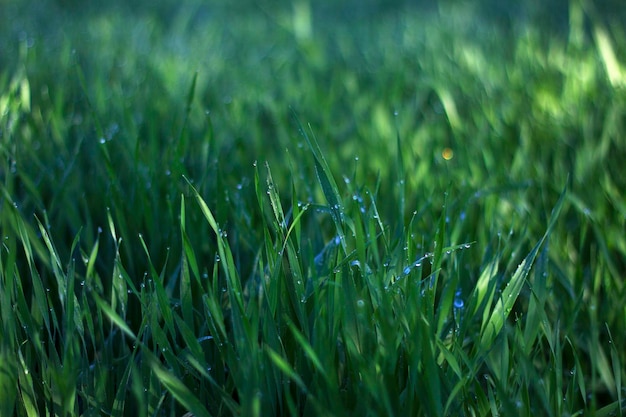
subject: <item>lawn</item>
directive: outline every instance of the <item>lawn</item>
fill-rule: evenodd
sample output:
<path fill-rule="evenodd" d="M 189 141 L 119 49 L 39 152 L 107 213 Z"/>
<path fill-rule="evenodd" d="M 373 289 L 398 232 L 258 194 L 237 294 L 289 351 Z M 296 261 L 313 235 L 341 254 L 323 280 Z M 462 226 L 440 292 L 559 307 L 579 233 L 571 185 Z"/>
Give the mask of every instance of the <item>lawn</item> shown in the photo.
<path fill-rule="evenodd" d="M 408 1 L 211 0 L 111 1 L 106 6 L 69 0 L 0 0 L 0 416 L 43 416 L 623 416 L 626 412 L 626 174 L 626 14 L 615 1 L 512 2 L 435 0 L 415 5 Z"/>

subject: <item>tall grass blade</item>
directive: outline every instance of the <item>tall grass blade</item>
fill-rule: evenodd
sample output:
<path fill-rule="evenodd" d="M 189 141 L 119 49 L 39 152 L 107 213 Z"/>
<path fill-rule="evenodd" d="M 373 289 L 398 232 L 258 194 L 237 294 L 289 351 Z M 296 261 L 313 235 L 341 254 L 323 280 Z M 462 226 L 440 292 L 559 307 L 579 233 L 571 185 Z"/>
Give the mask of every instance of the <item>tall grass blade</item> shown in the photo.
<path fill-rule="evenodd" d="M 25 361 L 22 351 L 18 351 L 18 353 L 20 362 L 18 380 L 19 379 L 20 400 L 26 412 L 26 416 L 31 417 L 38 417 L 41 415 L 37 406 L 37 398 L 35 392 L 32 373 L 28 368 L 28 366 Z"/>
<path fill-rule="evenodd" d="M 295 112 L 294 116 L 300 132 L 304 137 L 314 157 L 314 163 L 316 174 L 324 195 L 329 205 L 329 209 L 337 230 L 344 252 L 346 249 L 345 237 L 343 229 L 343 209 L 339 191 L 329 166 L 314 135 L 308 135 L 304 129 Z"/>
<path fill-rule="evenodd" d="M 480 344 L 482 351 L 488 351 L 502 328 L 506 319 L 510 314 L 539 250 L 543 243 L 551 232 L 555 224 L 565 199 L 567 189 L 564 189 L 560 197 L 552 211 L 547 229 L 544 235 L 520 264 L 503 291 L 494 308 L 491 312 L 488 319 L 481 332 Z"/>

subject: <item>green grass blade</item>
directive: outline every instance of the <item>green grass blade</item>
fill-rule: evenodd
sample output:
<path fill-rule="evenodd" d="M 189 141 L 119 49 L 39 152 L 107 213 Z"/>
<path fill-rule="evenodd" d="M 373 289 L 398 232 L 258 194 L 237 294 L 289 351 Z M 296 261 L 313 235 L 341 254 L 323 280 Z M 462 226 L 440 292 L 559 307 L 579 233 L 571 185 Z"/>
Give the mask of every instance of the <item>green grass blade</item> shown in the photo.
<path fill-rule="evenodd" d="M 195 198 L 197 202 L 200 207 L 203 214 L 206 219 L 216 235 L 219 236 L 221 235 L 217 222 L 214 217 L 211 211 L 196 189 L 189 180 L 185 176 L 185 179 L 190 187 Z"/>
<path fill-rule="evenodd" d="M 12 416 L 15 408 L 18 393 L 17 389 L 18 385 L 17 374 L 18 376 L 18 366 L 15 358 L 6 346 L 2 345 L 0 348 L 0 397 L 3 401 L 0 401 L 0 415 L 5 416 Z"/>
<path fill-rule="evenodd" d="M 547 249 L 548 245 L 545 245 L 539 257 L 535 270 L 534 279 L 531 286 L 531 298 L 529 303 L 524 332 L 524 344 L 527 354 L 530 354 L 540 330 L 540 322 L 548 320 L 545 311 L 545 303 L 548 295 L 547 290 L 547 277 L 548 273 L 547 269 L 548 253 Z"/>
<path fill-rule="evenodd" d="M 180 404 L 188 411 L 197 417 L 212 417 L 208 410 L 204 407 L 198 398 L 190 391 L 188 387 L 183 384 L 181 380 L 171 373 L 166 370 L 153 355 L 144 350 L 143 353 L 149 358 L 151 367 L 152 370 L 163 385 Z"/>
<path fill-rule="evenodd" d="M 99 308 L 109 319 L 112 323 L 125 333 L 132 339 L 135 340 L 136 336 L 134 333 L 126 323 L 106 302 L 98 295 L 94 293 L 93 296 L 95 301 Z"/>
<path fill-rule="evenodd" d="M 136 348 L 131 354 L 123 373 L 120 379 L 118 389 L 117 389 L 113 403 L 111 417 L 120 417 L 124 415 L 124 409 L 126 402 L 126 397 L 128 392 L 128 388 L 129 380 L 134 369 L 135 358 L 137 350 Z"/>
<path fill-rule="evenodd" d="M 622 375 L 623 369 L 620 362 L 620 356 L 618 352 L 610 330 L 607 324 L 607 331 L 609 336 L 610 350 L 611 361 L 613 369 L 613 375 L 615 383 L 615 390 L 618 402 L 618 404 L 623 404 L 623 394 L 621 382 L 622 382 Z M 618 412 L 618 416 L 622 417 L 624 411 L 624 407 L 620 407 Z"/>
<path fill-rule="evenodd" d="M 400 134 L 399 131 L 396 136 L 397 145 L 396 156 L 397 173 L 398 197 L 399 221 L 397 225 L 400 229 L 404 227 L 405 208 L 406 178 L 404 163 L 402 155 L 403 151 Z"/>
<path fill-rule="evenodd" d="M 20 361 L 19 377 L 19 383 L 20 401 L 26 412 L 26 416 L 31 417 L 38 417 L 41 415 L 37 406 L 37 398 L 35 392 L 32 373 L 29 371 L 22 352 L 21 349 L 18 353 Z"/>
<path fill-rule="evenodd" d="M 564 189 L 558 201 L 552 211 L 547 230 L 541 239 L 533 248 L 520 264 L 507 284 L 490 315 L 481 333 L 480 345 L 483 351 L 488 351 L 502 328 L 514 305 L 541 246 L 552 230 L 555 224 L 565 199 L 566 193 L 566 189 Z"/>
<path fill-rule="evenodd" d="M 289 378 L 297 384 L 302 391 L 307 392 L 308 390 L 306 385 L 300 377 L 298 373 L 294 370 L 284 358 L 268 346 L 266 345 L 264 349 L 269 358 L 278 368 L 282 372 Z"/>
<path fill-rule="evenodd" d="M 303 135 L 314 157 L 314 164 L 316 174 L 324 195 L 328 203 L 331 216 L 334 222 L 344 250 L 346 250 L 345 236 L 343 229 L 343 209 L 338 188 L 328 164 L 314 135 L 309 136 L 304 129 L 296 115 L 294 114 L 297 123 L 301 134 Z"/>

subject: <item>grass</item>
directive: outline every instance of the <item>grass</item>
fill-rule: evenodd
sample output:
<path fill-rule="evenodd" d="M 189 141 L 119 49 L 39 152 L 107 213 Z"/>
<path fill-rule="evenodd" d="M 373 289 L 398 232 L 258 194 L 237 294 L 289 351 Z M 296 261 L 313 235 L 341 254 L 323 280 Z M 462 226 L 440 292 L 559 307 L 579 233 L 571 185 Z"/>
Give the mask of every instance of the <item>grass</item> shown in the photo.
<path fill-rule="evenodd" d="M 488 1 L 472 7 L 442 1 L 432 9 L 372 2 L 358 8 L 348 0 L 337 3 L 299 1 L 284 7 L 267 3 L 165 2 L 149 8 L 141 2 L 105 8 L 48 1 L 45 8 L 18 1 L 2 2 L 0 74 L 0 236 L 0 416 L 116 416 L 421 415 L 622 416 L 625 411 L 626 311 L 624 300 L 626 185 L 621 167 L 625 160 L 626 63 L 621 62 L 626 40 L 617 18 L 585 1 L 569 1 L 566 22 L 541 27 L 546 14 L 522 2 L 514 14 L 487 15 Z"/>

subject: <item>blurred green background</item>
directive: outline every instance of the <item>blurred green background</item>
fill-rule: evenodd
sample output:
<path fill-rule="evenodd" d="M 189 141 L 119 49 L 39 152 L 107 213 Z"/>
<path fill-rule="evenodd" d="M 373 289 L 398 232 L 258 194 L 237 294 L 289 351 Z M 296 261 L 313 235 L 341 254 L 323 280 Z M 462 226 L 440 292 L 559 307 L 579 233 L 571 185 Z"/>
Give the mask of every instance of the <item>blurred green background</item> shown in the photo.
<path fill-rule="evenodd" d="M 445 188 L 457 195 L 459 205 L 468 205 L 475 193 L 504 193 L 511 200 L 493 226 L 502 231 L 511 228 L 511 210 L 528 223 L 536 222 L 533 236 L 541 236 L 543 221 L 528 204 L 549 208 L 568 181 L 579 209 L 607 222 L 603 234 L 623 231 L 624 141 L 621 137 L 624 73 L 614 69 L 598 48 L 603 34 L 610 39 L 607 56 L 624 57 L 623 9 L 617 1 L 427 2 L 390 1 L 288 2 L 269 1 L 103 2 L 53 1 L 28 2 L 3 0 L 0 30 L 0 84 L 5 91 L 29 91 L 29 112 L 6 125 L 3 137 L 18 131 L 20 140 L 9 143 L 8 168 L 20 172 L 11 193 L 27 218 L 46 209 L 55 236 L 69 244 L 81 228 L 89 241 L 106 222 L 106 207 L 115 207 L 130 233 L 160 231 L 147 239 L 155 253 L 163 254 L 177 239 L 176 208 L 186 175 L 197 183 L 226 223 L 231 209 L 217 202 L 229 199 L 249 207 L 253 161 L 268 161 L 287 196 L 291 176 L 296 178 L 298 200 L 313 200 L 319 191 L 302 178 L 311 178 L 312 166 L 289 163 L 290 158 L 300 161 L 309 158 L 293 116 L 294 111 L 315 132 L 336 171 L 334 175 L 372 184 L 380 178 L 378 193 L 391 207 L 398 196 L 394 183 L 397 134 L 409 170 L 407 204 L 418 209 L 428 204 L 439 206 Z M 197 73 L 192 105 L 187 109 L 188 92 Z M 449 162 L 440 156 L 447 147 L 455 152 Z M 398 211 L 389 206 L 387 215 L 392 222 Z M 424 229 L 437 216 L 422 218 Z M 103 162 L 101 152 L 106 152 L 109 166 Z M 479 222 L 467 230 L 481 230 Z"/>

